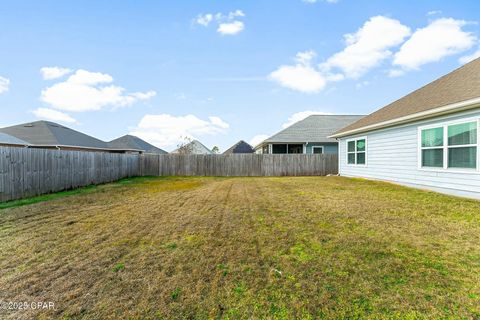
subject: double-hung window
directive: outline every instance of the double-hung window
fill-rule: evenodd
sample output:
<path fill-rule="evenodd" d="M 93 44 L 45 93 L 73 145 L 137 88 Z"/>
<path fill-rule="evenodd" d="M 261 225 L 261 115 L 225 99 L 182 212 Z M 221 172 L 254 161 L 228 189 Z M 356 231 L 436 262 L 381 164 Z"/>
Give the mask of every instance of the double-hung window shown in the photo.
<path fill-rule="evenodd" d="M 358 139 L 347 140 L 347 163 L 350 165 L 366 165 L 367 150 L 366 139 L 367 138 L 356 138 Z"/>
<path fill-rule="evenodd" d="M 421 129 L 421 168 L 459 169 L 477 169 L 478 139 L 478 130 L 479 124 L 478 120 L 464 122 L 447 124 Z"/>

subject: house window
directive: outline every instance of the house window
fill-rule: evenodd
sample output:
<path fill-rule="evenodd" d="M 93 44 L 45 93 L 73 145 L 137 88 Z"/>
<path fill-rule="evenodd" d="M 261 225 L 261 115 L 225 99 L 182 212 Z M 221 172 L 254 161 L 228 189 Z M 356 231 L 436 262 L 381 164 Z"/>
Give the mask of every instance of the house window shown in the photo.
<path fill-rule="evenodd" d="M 470 168 L 475 169 L 477 164 L 477 122 L 471 122 L 462 124 L 452 125 L 448 127 L 448 168 Z"/>
<path fill-rule="evenodd" d="M 443 167 L 443 156 L 444 152 L 443 148 L 444 144 L 444 131 L 443 127 L 422 130 L 422 166 L 427 167 Z"/>
<path fill-rule="evenodd" d="M 347 143 L 347 163 L 351 165 L 366 165 L 366 138 L 357 138 L 359 139 L 348 140 Z"/>
<path fill-rule="evenodd" d="M 313 146 L 312 149 L 312 153 L 315 154 L 323 154 L 324 152 L 324 147 L 322 146 Z"/>
<path fill-rule="evenodd" d="M 448 124 L 431 128 L 421 129 L 421 167 L 430 168 L 454 169 L 458 168 L 465 169 L 477 169 L 478 137 L 478 121 L 471 121 L 471 122 Z"/>

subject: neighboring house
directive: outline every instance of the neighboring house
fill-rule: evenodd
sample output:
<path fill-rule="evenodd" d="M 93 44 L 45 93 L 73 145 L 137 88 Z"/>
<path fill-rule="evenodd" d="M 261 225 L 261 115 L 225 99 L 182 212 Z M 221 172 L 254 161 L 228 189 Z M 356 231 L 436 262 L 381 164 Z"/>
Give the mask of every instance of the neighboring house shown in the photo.
<path fill-rule="evenodd" d="M 29 143 L 27 142 L 10 135 L 0 132 L 0 146 L 8 146 L 21 147 L 25 147 L 29 146 Z"/>
<path fill-rule="evenodd" d="M 324 153 L 329 154 L 338 154 L 338 142 L 334 139 L 330 138 L 329 136 L 340 129 L 364 117 L 363 115 L 312 115 L 290 126 L 262 142 L 254 148 L 258 153 L 273 154 L 320 154 Z"/>
<path fill-rule="evenodd" d="M 480 59 L 476 59 L 460 68 L 419 89 L 383 108 L 331 135 L 340 141 L 339 173 L 344 176 L 385 180 L 407 185 L 434 190 L 450 194 L 480 198 L 480 87 Z"/>
<path fill-rule="evenodd" d="M 132 152 L 142 152 L 142 150 L 138 150 L 127 148 L 120 148 L 118 149 L 109 147 L 107 143 L 103 141 L 90 136 L 59 124 L 47 121 L 37 121 L 8 127 L 0 128 L 0 132 L 21 140 L 27 143 L 29 148 L 52 148 L 66 150 L 97 151 L 117 153 Z"/>
<path fill-rule="evenodd" d="M 184 145 L 171 152 L 171 154 L 205 154 L 207 155 L 214 154 L 211 150 L 204 146 L 200 141 L 196 140 L 193 140 L 187 144 Z"/>
<path fill-rule="evenodd" d="M 254 153 L 255 151 L 253 147 L 249 144 L 246 142 L 242 140 L 241 140 L 224 152 L 223 153 L 224 155 L 229 154 L 245 154 Z"/>
<path fill-rule="evenodd" d="M 131 135 L 125 135 L 109 142 L 108 141 L 108 146 L 115 149 L 133 149 L 142 150 L 146 153 L 153 154 L 167 154 L 167 152 L 150 144 L 147 142 L 135 136 Z"/>

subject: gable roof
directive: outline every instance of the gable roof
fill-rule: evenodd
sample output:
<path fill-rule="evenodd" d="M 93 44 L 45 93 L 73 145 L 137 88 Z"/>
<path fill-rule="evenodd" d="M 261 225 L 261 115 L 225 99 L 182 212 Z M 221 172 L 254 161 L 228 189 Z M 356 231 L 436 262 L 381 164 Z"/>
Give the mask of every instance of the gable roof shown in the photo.
<path fill-rule="evenodd" d="M 336 140 L 328 137 L 338 130 L 364 117 L 364 115 L 312 115 L 298 122 L 297 122 L 267 139 L 257 146 L 257 148 L 266 143 L 291 143 L 314 142 L 322 142 L 326 143 L 331 142 L 336 142 Z"/>
<path fill-rule="evenodd" d="M 249 144 L 246 142 L 242 140 L 241 140 L 225 151 L 223 154 L 235 154 L 254 153 L 255 151 L 253 147 Z"/>
<path fill-rule="evenodd" d="M 9 145 L 21 145 L 25 146 L 29 145 L 29 143 L 8 134 L 0 132 L 0 144 Z"/>
<path fill-rule="evenodd" d="M 468 101 L 467 105 L 472 106 L 480 103 L 480 101 L 473 100 L 480 97 L 480 58 L 479 58 L 432 82 L 360 120 L 336 132 L 332 137 L 339 137 L 351 134 L 363 132 L 375 129 L 375 126 L 379 127 L 408 122 L 424 117 L 438 115 L 436 111 L 445 113 L 459 111 L 462 106 L 456 104 Z M 434 110 L 442 107 L 446 110 Z"/>
<path fill-rule="evenodd" d="M 150 144 L 147 142 L 135 136 L 131 135 L 125 135 L 123 136 L 108 142 L 108 147 L 116 149 L 131 149 L 142 150 L 146 153 L 159 154 L 167 154 L 167 152 Z"/>
<path fill-rule="evenodd" d="M 107 143 L 98 139 L 59 124 L 47 121 L 36 121 L 34 122 L 26 123 L 0 129 L 0 132 L 5 133 L 34 145 L 49 146 L 66 146 L 90 148 L 108 149 Z"/>
<path fill-rule="evenodd" d="M 191 149 L 191 153 L 189 154 L 213 154 L 213 152 L 205 146 L 199 141 L 197 140 L 193 140 L 184 147 Z M 180 153 L 179 148 L 178 148 L 171 152 L 172 154 L 176 154 Z"/>

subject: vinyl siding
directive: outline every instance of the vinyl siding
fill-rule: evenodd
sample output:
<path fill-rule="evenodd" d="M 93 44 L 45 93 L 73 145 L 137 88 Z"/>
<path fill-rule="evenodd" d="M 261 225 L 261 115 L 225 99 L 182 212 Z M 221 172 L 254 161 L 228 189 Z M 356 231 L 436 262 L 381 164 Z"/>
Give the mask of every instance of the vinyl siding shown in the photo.
<path fill-rule="evenodd" d="M 467 112 L 445 117 L 437 118 L 432 120 L 413 123 L 409 125 L 380 130 L 349 137 L 341 138 L 339 142 L 339 172 L 341 176 L 359 177 L 389 181 L 406 185 L 433 190 L 454 195 L 466 196 L 480 199 L 480 171 L 466 172 L 445 171 L 445 172 L 427 170 L 418 168 L 418 128 L 425 125 L 440 124 L 447 121 L 460 120 L 475 117 L 480 118 L 480 109 L 473 112 Z M 346 161 L 346 141 L 356 137 L 367 137 L 367 165 L 363 167 L 348 165 Z"/>
<path fill-rule="evenodd" d="M 306 153 L 308 154 L 312 154 L 313 152 L 313 147 L 319 146 L 323 146 L 324 148 L 324 153 L 327 154 L 337 154 L 338 152 L 338 144 L 336 143 L 308 143 L 306 147 Z"/>

